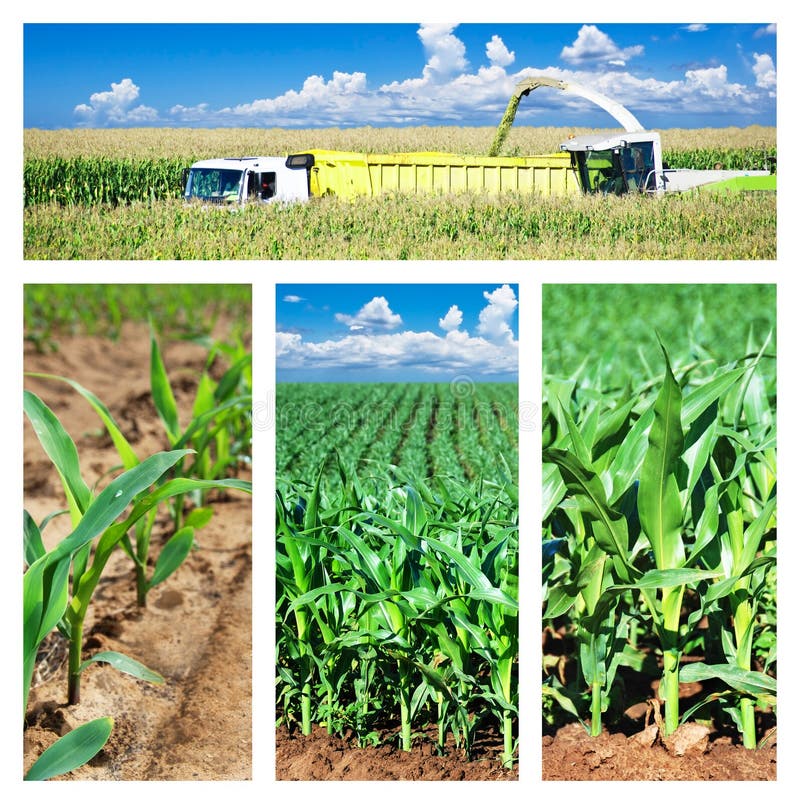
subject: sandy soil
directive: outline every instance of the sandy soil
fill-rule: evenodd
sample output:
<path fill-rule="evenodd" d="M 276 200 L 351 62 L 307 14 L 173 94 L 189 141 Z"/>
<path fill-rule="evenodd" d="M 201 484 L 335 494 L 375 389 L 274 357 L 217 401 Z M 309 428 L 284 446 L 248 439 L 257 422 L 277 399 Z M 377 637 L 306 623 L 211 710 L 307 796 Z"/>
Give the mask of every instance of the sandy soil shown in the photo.
<path fill-rule="evenodd" d="M 145 611 L 137 608 L 132 563 L 120 552 L 109 562 L 86 621 L 84 657 L 101 650 L 120 650 L 163 675 L 166 683 L 158 686 L 135 680 L 105 665 L 92 665 L 83 673 L 81 703 L 66 707 L 66 671 L 64 647 L 57 633 L 49 642 L 50 654 L 37 668 L 35 684 L 30 695 L 24 739 L 24 769 L 61 734 L 97 716 L 113 716 L 116 725 L 104 750 L 90 763 L 65 778 L 111 780 L 242 780 L 252 778 L 251 672 L 251 498 L 237 493 L 214 498 L 215 514 L 209 525 L 197 533 L 198 547 L 172 577 L 151 591 Z M 126 326 L 118 343 L 90 337 L 62 337 L 56 353 L 39 354 L 26 344 L 25 370 L 70 376 L 95 393 L 109 408 L 140 458 L 169 447 L 149 396 L 149 342 L 147 326 Z M 25 388 L 38 394 L 51 407 L 77 443 L 84 478 L 90 487 L 120 462 L 93 409 L 65 384 L 26 377 Z M 24 503 L 36 521 L 66 505 L 58 478 L 26 419 L 24 427 Z M 205 350 L 191 343 L 161 343 L 165 361 L 180 410 L 190 410 Z M 58 517 L 43 532 L 49 546 L 69 531 L 68 517 Z M 158 520 L 153 534 L 154 552 L 171 535 L 166 521 Z"/>

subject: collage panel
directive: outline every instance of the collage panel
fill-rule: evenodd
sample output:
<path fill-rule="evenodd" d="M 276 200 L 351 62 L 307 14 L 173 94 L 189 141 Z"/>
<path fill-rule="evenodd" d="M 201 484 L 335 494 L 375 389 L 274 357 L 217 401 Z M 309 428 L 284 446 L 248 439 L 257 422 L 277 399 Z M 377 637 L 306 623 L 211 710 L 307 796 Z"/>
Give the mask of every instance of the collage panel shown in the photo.
<path fill-rule="evenodd" d="M 543 780 L 775 780 L 777 770 L 777 301 L 775 284 L 545 284 L 542 293 L 543 414 L 542 425 L 543 540 L 542 544 Z M 562 325 L 567 314 L 574 323 L 567 332 Z"/>
<path fill-rule="evenodd" d="M 251 483 L 252 425 L 251 287 L 247 285 L 83 285 L 27 284 L 24 288 L 24 578 L 23 582 L 24 768 L 25 780 L 246 780 L 252 778 L 251 577 L 252 539 Z"/>
<path fill-rule="evenodd" d="M 25 89 L 23 257 L 30 260 L 681 260 L 690 259 L 775 260 L 777 239 L 776 24 L 578 23 L 356 23 L 168 24 L 25 24 Z M 59 74 L 61 103 L 53 103 L 52 75 Z M 266 58 L 270 70 L 251 69 Z M 231 59 L 232 41 L 243 49 Z"/>
<path fill-rule="evenodd" d="M 518 514 L 518 287 L 509 284 L 389 285 L 278 284 L 276 294 L 276 502 L 277 508 L 276 581 L 276 779 L 281 780 L 510 780 L 518 778 L 519 519 Z"/>

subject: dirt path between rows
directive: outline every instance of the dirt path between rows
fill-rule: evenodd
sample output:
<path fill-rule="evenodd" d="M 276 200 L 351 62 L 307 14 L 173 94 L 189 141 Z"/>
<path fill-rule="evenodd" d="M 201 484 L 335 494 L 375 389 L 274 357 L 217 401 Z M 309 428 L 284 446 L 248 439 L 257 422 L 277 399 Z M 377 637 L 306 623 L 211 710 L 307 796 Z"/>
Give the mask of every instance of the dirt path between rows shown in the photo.
<path fill-rule="evenodd" d="M 165 677 L 164 685 L 154 685 L 133 679 L 105 665 L 91 665 L 82 676 L 81 703 L 66 707 L 66 669 L 62 639 L 51 638 L 52 657 L 37 667 L 38 682 L 31 691 L 24 740 L 24 769 L 61 734 L 95 717 L 112 716 L 116 723 L 108 744 L 93 761 L 64 778 L 110 780 L 242 780 L 252 778 L 251 669 L 251 503 L 249 495 L 234 493 L 212 498 L 215 512 L 210 524 L 197 533 L 198 547 L 172 577 L 151 591 L 145 611 L 137 609 L 133 564 L 120 550 L 108 564 L 86 620 L 84 658 L 101 650 L 116 650 L 133 657 Z M 147 326 L 126 325 L 118 342 L 80 336 L 59 338 L 59 351 L 42 355 L 26 345 L 24 364 L 26 371 L 55 373 L 75 379 L 104 401 L 141 459 L 169 446 L 149 397 L 149 339 Z M 93 409 L 66 384 L 25 377 L 25 388 L 38 394 L 52 408 L 76 443 L 86 484 L 107 483 L 105 474 L 120 462 Z M 24 505 L 36 521 L 66 505 L 58 478 L 26 419 L 24 426 Z M 183 342 L 161 343 L 179 410 L 190 411 L 206 349 Z M 47 526 L 43 535 L 49 548 L 69 531 L 68 517 L 58 517 Z M 152 536 L 156 551 L 171 534 L 166 518 L 158 520 Z"/>

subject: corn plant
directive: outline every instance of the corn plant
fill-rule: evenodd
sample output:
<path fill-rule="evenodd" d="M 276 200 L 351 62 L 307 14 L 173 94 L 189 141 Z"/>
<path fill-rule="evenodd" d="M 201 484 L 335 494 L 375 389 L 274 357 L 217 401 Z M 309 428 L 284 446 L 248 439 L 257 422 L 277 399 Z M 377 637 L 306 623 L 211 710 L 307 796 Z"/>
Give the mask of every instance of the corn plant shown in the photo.
<path fill-rule="evenodd" d="M 390 466 L 392 481 L 371 470 L 369 479 L 360 478 L 339 455 L 326 460 L 318 467 L 307 497 L 292 485 L 277 489 L 277 556 L 279 644 L 278 671 L 282 699 L 289 710 L 298 705 L 302 732 L 308 734 L 320 712 L 327 718 L 334 707 L 333 694 L 344 700 L 370 684 L 377 672 L 392 681 L 399 722 L 398 740 L 405 751 L 412 747 L 414 723 L 428 707 L 438 726 L 440 750 L 449 731 L 469 754 L 477 725 L 476 709 L 481 701 L 493 714 L 504 736 L 503 764 L 512 765 L 515 746 L 512 721 L 516 715 L 517 595 L 515 498 L 511 477 L 499 484 L 481 483 L 455 500 L 449 487 L 439 480 L 437 493 L 418 477 Z M 339 483 L 328 491 L 323 480 L 328 460 L 338 467 Z"/>
<path fill-rule="evenodd" d="M 173 477 L 172 493 L 163 498 L 169 504 L 176 530 L 160 552 L 152 573 L 148 578 L 152 530 L 158 507 L 153 507 L 134 524 L 134 543 L 126 533 L 121 540 L 121 546 L 134 562 L 136 570 L 138 606 L 145 606 L 148 592 L 175 571 L 192 550 L 195 531 L 209 522 L 214 511 L 204 507 L 208 490 L 229 488 L 250 492 L 250 483 L 220 477 L 250 446 L 249 408 L 251 397 L 240 392 L 239 386 L 244 372 L 250 369 L 250 354 L 238 354 L 236 362 L 216 384 L 206 371 L 202 374 L 193 409 L 193 417 L 185 431 L 180 428 L 177 406 L 155 335 L 151 333 L 151 388 L 153 400 L 172 448 L 185 450 L 171 471 L 181 477 Z M 131 469 L 139 463 L 139 459 L 107 407 L 90 391 L 71 379 L 55 375 L 31 374 L 42 378 L 66 383 L 87 401 L 99 417 L 113 442 L 124 468 Z M 194 495 L 198 505 L 184 520 L 183 503 L 186 494 Z M 234 434 L 229 428 L 236 421 L 236 448 L 232 449 Z M 186 467 L 183 456 L 193 456 L 193 462 Z M 165 482 L 170 478 L 166 473 L 160 482 Z"/>
<path fill-rule="evenodd" d="M 741 364 L 708 370 L 708 359 L 695 360 L 682 367 L 679 382 L 664 349 L 665 370 L 655 401 L 647 402 L 651 380 L 638 393 L 623 387 L 614 400 L 588 386 L 580 390 L 574 381 L 549 383 L 546 444 L 544 455 L 545 545 L 550 544 L 545 568 L 545 619 L 571 616 L 576 623 L 581 669 L 591 692 L 592 734 L 600 732 L 600 713 L 608 706 L 606 681 L 621 664 L 636 666 L 634 642 L 628 628 L 654 632 L 661 647 L 662 675 L 659 693 L 665 704 L 664 731 L 668 735 L 680 725 L 679 681 L 721 679 L 735 688 L 727 694 L 741 703 L 735 718 L 749 747 L 754 745 L 753 702 L 774 703 L 774 678 L 751 669 L 752 639 L 758 600 L 775 556 L 765 539 L 774 523 L 774 435 L 769 398 L 756 373 L 768 343 L 758 351 L 753 346 Z M 718 626 L 715 633 L 725 650 L 726 664 L 709 666 L 700 662 L 681 668 L 682 651 L 697 641 L 697 625 L 705 614 Z M 551 680 L 545 692 L 577 715 L 579 699 Z M 688 615 L 684 612 L 687 589 L 699 603 Z M 726 611 L 734 626 L 731 634 L 725 627 Z M 624 598 L 627 608 L 612 614 Z M 714 654 L 712 644 L 706 645 L 706 656 Z M 634 593 L 640 603 L 631 608 Z"/>

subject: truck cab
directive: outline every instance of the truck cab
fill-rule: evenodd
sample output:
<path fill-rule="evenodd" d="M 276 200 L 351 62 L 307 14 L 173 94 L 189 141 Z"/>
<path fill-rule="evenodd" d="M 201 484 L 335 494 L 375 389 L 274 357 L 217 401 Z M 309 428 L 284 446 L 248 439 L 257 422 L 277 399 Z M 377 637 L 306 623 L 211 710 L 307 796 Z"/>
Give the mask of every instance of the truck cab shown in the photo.
<path fill-rule="evenodd" d="M 186 202 L 197 201 L 208 204 L 229 205 L 242 205 L 248 202 L 269 203 L 273 202 L 307 200 L 309 196 L 308 182 L 305 172 L 287 168 L 285 157 L 241 157 L 197 161 L 183 173 L 183 194 Z"/>
<path fill-rule="evenodd" d="M 559 145 L 561 150 L 570 152 L 583 192 L 620 195 L 631 192 L 659 193 L 665 191 L 660 135 L 656 132 L 639 131 L 621 133 L 611 132 L 574 137 Z"/>

